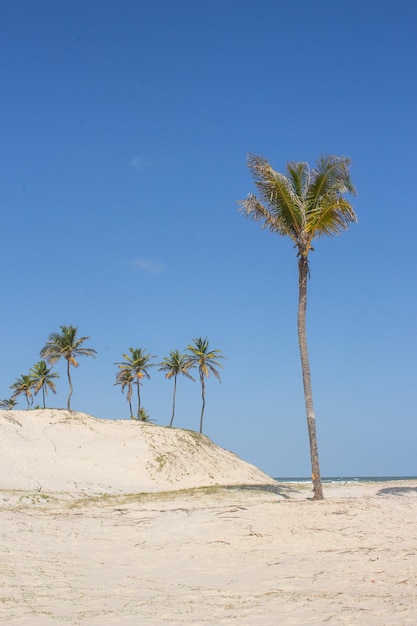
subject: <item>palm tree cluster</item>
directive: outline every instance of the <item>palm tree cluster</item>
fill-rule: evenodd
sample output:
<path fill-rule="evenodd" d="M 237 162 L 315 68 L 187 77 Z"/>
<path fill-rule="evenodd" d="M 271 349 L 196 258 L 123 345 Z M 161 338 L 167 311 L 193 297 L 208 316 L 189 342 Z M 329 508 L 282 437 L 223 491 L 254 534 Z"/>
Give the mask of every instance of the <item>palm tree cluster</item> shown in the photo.
<path fill-rule="evenodd" d="M 59 378 L 59 374 L 55 372 L 51 369 L 43 359 L 34 365 L 30 370 L 28 374 L 21 375 L 11 386 L 13 393 L 10 398 L 0 401 L 0 408 L 11 409 L 17 404 L 17 398 L 21 395 L 25 395 L 28 410 L 33 404 L 34 397 L 42 390 L 43 408 L 46 408 L 46 396 L 49 390 L 56 394 L 55 379 Z"/>
<path fill-rule="evenodd" d="M 151 421 L 148 413 L 141 403 L 141 387 L 145 379 L 150 379 L 150 368 L 156 366 L 165 373 L 166 378 L 174 380 L 172 407 L 172 413 L 169 426 L 173 424 L 175 413 L 177 378 L 180 374 L 191 380 L 195 380 L 189 371 L 194 368 L 198 369 L 202 396 L 202 405 L 200 419 L 200 433 L 202 432 L 205 403 L 205 380 L 211 372 L 220 382 L 219 368 L 223 368 L 218 359 L 224 359 L 220 350 L 210 349 L 208 339 L 196 338 L 182 353 L 178 350 L 173 351 L 158 364 L 153 362 L 157 357 L 148 353 L 142 348 L 129 348 L 129 352 L 123 355 L 123 361 L 114 363 L 118 366 L 115 385 L 120 385 L 122 393 L 126 393 L 131 418 L 141 421 Z M 77 337 L 78 327 L 70 326 L 60 326 L 60 332 L 52 333 L 40 353 L 42 359 L 31 368 L 28 374 L 22 375 L 10 386 L 13 391 L 12 397 L 0 401 L 0 409 L 12 409 L 16 406 L 18 396 L 25 395 L 28 410 L 33 406 L 33 399 L 41 390 L 44 408 L 46 408 L 46 398 L 48 391 L 56 392 L 55 380 L 60 377 L 57 372 L 52 371 L 52 367 L 61 359 L 65 359 L 69 391 L 66 409 L 71 410 L 71 400 L 73 393 L 73 387 L 71 375 L 71 367 L 79 367 L 78 359 L 82 356 L 95 356 L 97 351 L 84 345 L 90 336 Z M 133 390 L 136 385 L 137 411 L 136 418 L 133 413 L 132 400 Z"/>
<path fill-rule="evenodd" d="M 158 364 L 151 361 L 158 358 L 148 353 L 143 348 L 129 348 L 129 354 L 123 354 L 123 361 L 115 363 L 119 367 L 115 385 L 120 385 L 122 392 L 126 392 L 131 418 L 145 421 L 150 418 L 141 404 L 140 389 L 144 379 L 150 379 L 149 369 L 159 364 L 159 370 L 164 372 L 167 379 L 173 379 L 173 389 L 172 412 L 169 427 L 173 424 L 175 413 L 177 382 L 178 375 L 182 375 L 191 380 L 195 380 L 190 372 L 194 367 L 198 369 L 201 386 L 202 402 L 199 433 L 202 433 L 205 404 L 205 379 L 211 373 L 221 382 L 220 375 L 218 369 L 224 366 L 217 360 L 224 358 L 218 349 L 210 349 L 207 338 L 195 338 L 182 354 L 179 350 L 174 350 Z M 133 417 L 132 401 L 133 387 L 136 386 L 137 396 L 137 418 Z"/>
<path fill-rule="evenodd" d="M 70 366 L 78 367 L 78 363 L 76 359 L 80 356 L 95 356 L 96 351 L 82 345 L 89 337 L 77 337 L 77 327 L 69 326 L 60 326 L 61 332 L 51 334 L 39 355 L 44 359 L 35 364 L 30 370 L 28 374 L 21 375 L 11 386 L 13 393 L 11 397 L 0 401 L 0 408 L 11 409 L 16 405 L 19 395 L 25 395 L 28 409 L 33 405 L 33 398 L 42 390 L 43 408 L 46 408 L 46 396 L 49 390 L 56 394 L 56 387 L 54 381 L 59 378 L 59 373 L 52 371 L 52 366 L 63 357 L 67 362 L 67 373 L 70 390 L 67 403 L 67 409 L 70 410 L 70 403 L 73 390 L 70 371 Z"/>

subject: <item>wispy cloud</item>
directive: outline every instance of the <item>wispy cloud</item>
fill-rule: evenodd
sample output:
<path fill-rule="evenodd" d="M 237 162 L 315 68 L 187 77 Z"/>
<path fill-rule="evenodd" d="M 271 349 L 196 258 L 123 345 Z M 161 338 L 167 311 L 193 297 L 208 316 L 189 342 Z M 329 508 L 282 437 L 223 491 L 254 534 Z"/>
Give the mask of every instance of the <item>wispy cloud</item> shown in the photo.
<path fill-rule="evenodd" d="M 153 167 L 154 164 L 152 160 L 138 156 L 134 156 L 129 163 L 132 168 L 136 170 L 140 170 L 147 169 Z"/>
<path fill-rule="evenodd" d="M 155 275 L 163 273 L 166 269 L 164 264 L 159 261 L 154 259 L 136 258 L 131 261 L 131 265 L 134 269 L 143 273 L 151 275 Z"/>

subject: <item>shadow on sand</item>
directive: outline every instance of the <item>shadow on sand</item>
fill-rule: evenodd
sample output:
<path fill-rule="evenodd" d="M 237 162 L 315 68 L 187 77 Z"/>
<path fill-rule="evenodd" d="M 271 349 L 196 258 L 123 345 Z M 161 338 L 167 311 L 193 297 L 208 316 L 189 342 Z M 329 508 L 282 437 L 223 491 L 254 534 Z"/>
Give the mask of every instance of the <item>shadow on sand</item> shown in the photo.
<path fill-rule="evenodd" d="M 278 495 L 288 500 L 294 493 L 299 493 L 299 489 L 295 487 L 291 487 L 287 485 L 279 485 L 261 484 L 257 485 L 255 484 L 253 485 L 236 485 L 224 486 L 223 488 L 230 490 L 247 490 L 264 491 Z"/>
<path fill-rule="evenodd" d="M 379 490 L 376 495 L 380 496 L 387 495 L 406 495 L 417 494 L 417 487 L 398 486 L 394 487 L 390 487 L 384 488 Z"/>

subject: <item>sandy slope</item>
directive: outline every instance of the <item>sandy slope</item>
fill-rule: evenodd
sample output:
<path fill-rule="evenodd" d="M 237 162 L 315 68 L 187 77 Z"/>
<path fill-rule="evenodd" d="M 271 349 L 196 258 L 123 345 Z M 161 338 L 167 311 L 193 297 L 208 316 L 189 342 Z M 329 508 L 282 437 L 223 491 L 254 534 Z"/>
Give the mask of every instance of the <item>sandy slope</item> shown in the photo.
<path fill-rule="evenodd" d="M 234 454 L 216 446 L 206 437 L 190 431 L 125 420 L 112 421 L 95 418 L 85 414 L 59 410 L 48 409 L 28 411 L 0 411 L 0 488 L 31 489 L 42 491 L 82 491 L 88 493 L 111 493 L 153 491 L 215 485 L 256 484 L 276 484 L 273 480 L 255 467 L 241 460 Z"/>

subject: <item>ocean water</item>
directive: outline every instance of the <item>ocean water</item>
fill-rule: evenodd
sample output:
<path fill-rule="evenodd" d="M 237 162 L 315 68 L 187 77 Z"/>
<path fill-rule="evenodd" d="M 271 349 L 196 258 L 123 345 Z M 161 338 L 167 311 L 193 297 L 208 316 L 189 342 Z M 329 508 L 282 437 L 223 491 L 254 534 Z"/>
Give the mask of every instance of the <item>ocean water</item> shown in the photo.
<path fill-rule="evenodd" d="M 383 482 L 398 481 L 413 481 L 417 480 L 417 476 L 360 476 L 356 477 L 352 476 L 350 477 L 346 476 L 346 477 L 341 476 L 339 477 L 322 477 L 321 481 L 323 484 L 330 483 L 338 483 L 342 484 L 355 483 Z M 282 483 L 310 483 L 312 482 L 311 478 L 305 477 L 273 477 L 278 481 Z"/>

